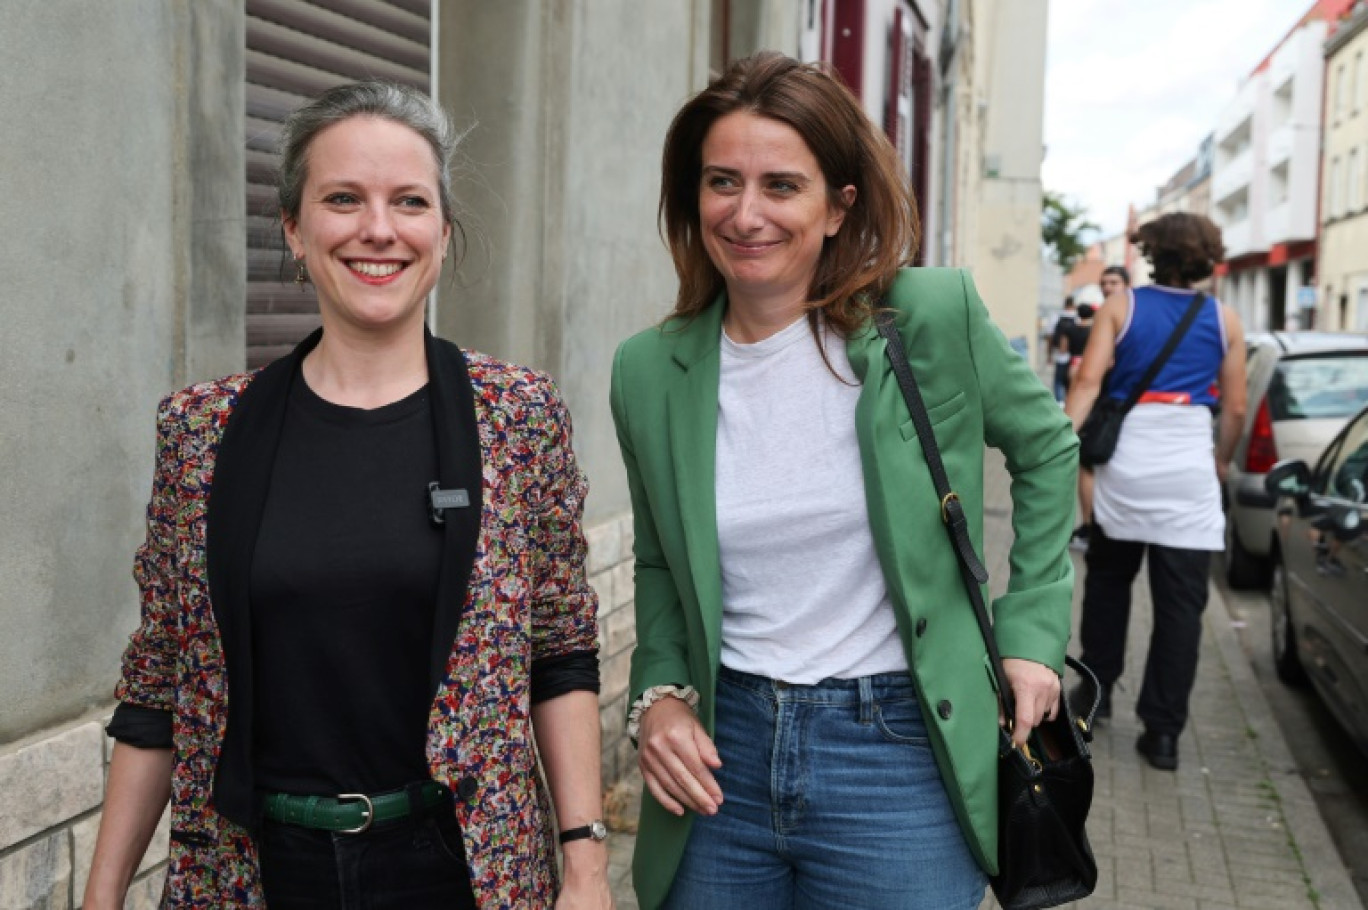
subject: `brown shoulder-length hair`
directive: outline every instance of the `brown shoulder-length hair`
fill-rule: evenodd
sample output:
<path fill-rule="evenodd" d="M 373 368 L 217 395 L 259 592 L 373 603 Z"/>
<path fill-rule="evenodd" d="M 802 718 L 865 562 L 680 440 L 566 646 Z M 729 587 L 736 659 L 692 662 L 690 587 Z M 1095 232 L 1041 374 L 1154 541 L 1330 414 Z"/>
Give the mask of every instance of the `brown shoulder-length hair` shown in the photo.
<path fill-rule="evenodd" d="M 1225 252 L 1220 229 L 1208 218 L 1198 214 L 1174 212 L 1159 217 L 1142 225 L 1131 234 L 1130 241 L 1138 246 L 1143 256 L 1151 263 L 1155 283 L 1167 285 L 1185 285 L 1203 280 L 1212 274 L 1217 264 L 1223 260 Z"/>
<path fill-rule="evenodd" d="M 724 288 L 723 277 L 711 261 L 702 242 L 699 211 L 703 142 L 715 121 L 738 110 L 775 120 L 794 128 L 818 161 L 827 186 L 829 204 L 847 212 L 838 234 L 825 240 L 808 299 L 811 310 L 821 310 L 830 325 L 846 336 L 864 325 L 873 305 L 890 286 L 898 270 L 916 255 L 920 226 L 916 206 L 895 149 L 867 117 L 856 98 L 832 71 L 823 65 L 802 63 L 772 50 L 735 61 L 726 72 L 683 106 L 668 129 L 663 154 L 658 222 L 671 253 L 680 284 L 673 316 L 689 318 L 707 308 Z M 840 196 L 841 188 L 854 185 L 855 200 L 847 210 Z"/>

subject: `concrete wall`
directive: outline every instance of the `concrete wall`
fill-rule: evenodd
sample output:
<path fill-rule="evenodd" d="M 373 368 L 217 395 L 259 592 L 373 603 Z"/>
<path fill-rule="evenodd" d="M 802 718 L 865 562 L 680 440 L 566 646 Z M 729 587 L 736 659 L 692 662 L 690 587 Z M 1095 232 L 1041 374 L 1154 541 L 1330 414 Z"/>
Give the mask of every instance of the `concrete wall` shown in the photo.
<path fill-rule="evenodd" d="M 672 304 L 676 285 L 670 259 L 655 229 L 661 147 L 668 124 L 678 106 L 707 79 L 707 3 L 647 5 L 624 0 L 546 4 L 529 0 L 460 0 L 442 4 L 439 31 L 438 95 L 457 121 L 479 121 L 462 147 L 469 169 L 456 190 L 478 235 L 459 281 L 442 283 L 437 322 L 439 332 L 461 344 L 550 371 L 564 392 L 575 421 L 575 448 L 591 480 L 588 522 L 604 521 L 630 507 L 608 406 L 608 383 L 616 343 L 665 316 Z"/>
<path fill-rule="evenodd" d="M 120 653 L 137 622 L 138 600 L 130 569 L 151 481 L 155 405 L 169 390 L 242 367 L 245 276 L 242 123 L 243 14 L 240 0 L 122 0 L 117 4 L 53 3 L 13 5 L 0 32 L 4 90 L 0 95 L 0 199 L 0 258 L 9 279 L 0 304 L 0 488 L 6 521 L 0 527 L 0 816 L 0 907 L 67 907 L 79 904 L 102 799 L 107 746 L 103 733 Z M 154 906 L 165 845 L 164 825 L 131 898 L 131 906 Z"/>
<path fill-rule="evenodd" d="M 116 4 L 21 4 L 8 11 L 0 39 L 6 89 L 0 96 L 0 196 L 0 257 L 7 262 L 7 291 L 0 299 L 0 465 L 0 495 L 6 518 L 0 533 L 0 744 L 80 714 L 111 696 L 117 659 L 137 619 L 137 598 L 130 571 L 150 484 L 155 406 L 160 397 L 185 382 L 231 371 L 242 365 L 243 293 L 242 12 L 234 0 L 187 4 L 170 0 L 130 0 Z"/>
<path fill-rule="evenodd" d="M 1047 0 L 983 0 L 975 5 L 975 75 L 979 96 L 987 101 L 982 144 L 984 168 L 977 196 L 977 246 L 969 262 L 979 291 L 1006 337 L 1036 338 L 1041 206 L 1040 168 L 1043 156 L 1043 111 Z M 974 204 L 972 193 L 963 204 Z"/>
<path fill-rule="evenodd" d="M 469 347 L 550 371 L 563 391 L 575 423 L 575 450 L 591 481 L 585 526 L 590 543 L 590 580 L 600 596 L 604 779 L 611 783 L 635 765 L 633 750 L 623 733 L 630 652 L 634 644 L 630 503 L 607 399 L 613 354 L 619 341 L 663 318 L 672 306 L 676 285 L 672 264 L 655 227 L 661 149 L 667 126 L 680 104 L 707 81 L 710 3 L 643 4 L 626 0 L 588 0 L 551 4 L 528 0 L 444 2 L 438 27 L 438 97 L 459 121 L 479 121 L 462 147 L 468 169 L 455 187 L 476 239 L 459 281 L 442 283 L 436 323 L 439 333 Z M 770 29 L 772 16 L 759 8 L 748 29 Z"/>

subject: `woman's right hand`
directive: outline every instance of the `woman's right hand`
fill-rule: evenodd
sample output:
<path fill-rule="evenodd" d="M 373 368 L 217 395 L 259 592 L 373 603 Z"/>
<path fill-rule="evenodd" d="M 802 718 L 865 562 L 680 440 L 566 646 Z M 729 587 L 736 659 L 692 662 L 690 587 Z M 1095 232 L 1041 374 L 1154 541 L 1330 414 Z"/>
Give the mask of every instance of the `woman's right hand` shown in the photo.
<path fill-rule="evenodd" d="M 678 816 L 688 809 L 703 815 L 714 815 L 723 800 L 722 792 L 712 773 L 722 765 L 715 747 L 691 708 L 682 699 L 667 697 L 653 703 L 641 717 L 638 760 L 645 784 L 652 795 L 666 810 Z"/>

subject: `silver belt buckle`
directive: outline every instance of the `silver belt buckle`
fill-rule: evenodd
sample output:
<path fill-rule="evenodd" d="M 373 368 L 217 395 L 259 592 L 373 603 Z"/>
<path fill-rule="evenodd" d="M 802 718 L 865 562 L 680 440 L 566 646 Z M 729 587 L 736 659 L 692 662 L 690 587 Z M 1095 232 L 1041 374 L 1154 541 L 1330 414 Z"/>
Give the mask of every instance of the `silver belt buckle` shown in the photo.
<path fill-rule="evenodd" d="M 371 799 L 365 794 L 350 793 L 338 795 L 337 800 L 358 800 L 364 804 L 365 819 L 361 825 L 354 828 L 343 829 L 338 833 L 355 834 L 363 833 L 370 828 L 374 815 L 374 808 Z"/>

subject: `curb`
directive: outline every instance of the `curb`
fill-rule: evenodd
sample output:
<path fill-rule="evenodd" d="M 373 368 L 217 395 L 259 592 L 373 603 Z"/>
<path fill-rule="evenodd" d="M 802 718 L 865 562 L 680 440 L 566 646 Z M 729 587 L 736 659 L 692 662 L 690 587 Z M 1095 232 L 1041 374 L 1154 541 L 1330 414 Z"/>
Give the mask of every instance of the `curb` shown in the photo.
<path fill-rule="evenodd" d="M 1347 868 L 1342 861 L 1308 787 L 1298 771 L 1283 733 L 1253 671 L 1252 666 L 1239 641 L 1225 599 L 1215 585 L 1210 584 L 1210 604 L 1220 604 L 1220 612 L 1206 611 L 1207 622 L 1223 663 L 1232 681 L 1238 706 L 1249 728 L 1256 734 L 1255 745 L 1270 780 L 1278 794 L 1289 837 L 1295 844 L 1310 887 L 1316 890 L 1321 907 L 1327 910 L 1364 910 Z"/>

